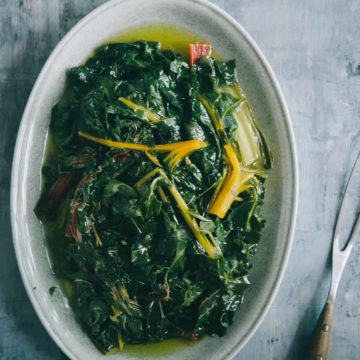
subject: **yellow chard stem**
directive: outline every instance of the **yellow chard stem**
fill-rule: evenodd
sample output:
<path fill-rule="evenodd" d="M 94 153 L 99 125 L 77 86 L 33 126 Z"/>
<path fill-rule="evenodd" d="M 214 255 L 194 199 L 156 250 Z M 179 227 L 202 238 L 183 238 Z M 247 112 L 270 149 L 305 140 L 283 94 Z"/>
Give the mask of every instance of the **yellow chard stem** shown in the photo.
<path fill-rule="evenodd" d="M 195 219 L 191 217 L 189 208 L 178 191 L 174 185 L 170 183 L 168 189 L 171 194 L 176 202 L 181 213 L 185 221 L 194 235 L 209 257 L 215 260 L 218 256 L 217 250 L 205 236 L 201 231 L 201 230 Z"/>
<path fill-rule="evenodd" d="M 146 145 L 133 143 L 127 143 L 109 140 L 93 136 L 87 133 L 80 131 L 78 132 L 79 136 L 83 138 L 103 145 L 114 148 L 121 149 L 126 149 L 144 151 L 148 151 L 152 148 Z"/>
<path fill-rule="evenodd" d="M 169 201 L 166 196 L 164 192 L 161 187 L 158 187 L 157 191 L 158 191 L 160 197 L 162 202 L 165 203 L 169 203 Z"/>
<path fill-rule="evenodd" d="M 175 148 L 166 156 L 164 160 L 165 162 L 169 162 L 170 171 L 172 171 L 177 164 L 185 157 L 191 152 L 206 147 L 206 143 L 200 140 L 194 139 L 196 140 L 192 140 L 185 142 L 179 142 L 174 144 L 181 144 L 176 148 Z"/>
<path fill-rule="evenodd" d="M 114 141 L 93 136 L 89 134 L 79 130 L 78 135 L 83 138 L 106 146 L 118 149 L 125 149 L 143 151 L 145 152 L 154 151 L 166 152 L 171 151 L 182 151 L 186 149 L 189 150 L 186 152 L 194 151 L 206 147 L 207 145 L 206 143 L 200 140 L 196 139 L 166 144 L 161 144 L 150 146 L 142 144 L 134 143 L 130 143 Z"/>
<path fill-rule="evenodd" d="M 189 152 L 192 151 L 200 149 L 206 147 L 207 145 L 204 141 L 197 139 L 191 139 L 193 140 L 182 141 L 166 144 L 159 144 L 154 146 L 153 149 L 157 150 L 158 151 L 167 151 L 178 150 L 189 149 Z"/>
<path fill-rule="evenodd" d="M 122 97 L 119 97 L 118 100 L 133 110 L 139 110 L 143 111 L 149 121 L 152 122 L 160 121 L 160 116 L 156 114 L 144 107 L 133 102 L 132 101 Z"/>
<path fill-rule="evenodd" d="M 162 167 L 162 166 L 156 157 L 157 156 L 155 156 L 148 151 L 145 151 L 145 154 L 149 159 L 151 161 L 157 166 L 160 167 Z"/>
<path fill-rule="evenodd" d="M 166 181 L 168 190 L 174 199 L 178 206 L 179 211 L 195 237 L 204 250 L 211 259 L 215 259 L 219 256 L 219 251 L 211 242 L 202 232 L 195 218 L 191 217 L 191 212 L 189 208 L 179 192 L 175 186 L 170 180 L 162 169 L 157 168 L 151 171 L 138 181 L 134 186 L 138 188 L 155 175 L 159 173 Z"/>
<path fill-rule="evenodd" d="M 160 168 L 156 168 L 152 170 L 136 182 L 134 186 L 137 188 L 139 188 L 151 178 L 156 174 L 158 174 L 160 172 Z"/>
<path fill-rule="evenodd" d="M 231 165 L 230 175 L 223 185 L 220 191 L 208 209 L 208 213 L 213 214 L 219 217 L 219 218 L 223 218 L 237 197 L 240 192 L 246 189 L 246 183 L 255 175 L 251 173 L 246 173 L 242 172 L 239 162 L 232 148 L 229 144 L 223 145 Z"/>
<path fill-rule="evenodd" d="M 119 330 L 118 337 L 118 342 L 119 348 L 122 352 L 123 349 L 125 344 L 121 333 Z"/>
<path fill-rule="evenodd" d="M 198 99 L 202 104 L 205 108 L 216 130 L 219 135 L 223 132 L 223 130 L 222 126 L 218 120 L 216 115 L 213 109 L 206 99 L 199 95 L 198 94 Z"/>
<path fill-rule="evenodd" d="M 174 155 L 169 162 L 170 170 L 171 171 L 173 170 L 178 163 L 183 158 L 191 151 L 193 150 L 189 149 L 183 149 L 185 150 L 181 150 L 174 153 Z"/>

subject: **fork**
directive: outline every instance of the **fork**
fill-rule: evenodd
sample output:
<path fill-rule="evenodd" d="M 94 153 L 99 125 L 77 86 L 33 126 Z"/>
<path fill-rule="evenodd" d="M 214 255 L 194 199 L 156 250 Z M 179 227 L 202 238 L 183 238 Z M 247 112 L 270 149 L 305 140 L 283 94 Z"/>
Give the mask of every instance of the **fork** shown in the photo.
<path fill-rule="evenodd" d="M 338 216 L 333 237 L 332 256 L 332 274 L 330 290 L 325 304 L 317 323 L 314 334 L 312 345 L 309 353 L 308 360 L 327 360 L 329 353 L 332 324 L 334 303 L 339 283 L 344 269 L 352 249 L 355 240 L 360 232 L 360 215 L 358 210 L 355 222 L 347 242 L 342 249 L 339 242 L 341 225 L 345 215 L 349 200 L 351 186 L 354 181 L 360 181 L 354 175 L 357 167 L 360 163 L 360 153 L 359 153 L 353 167 L 347 184 Z"/>

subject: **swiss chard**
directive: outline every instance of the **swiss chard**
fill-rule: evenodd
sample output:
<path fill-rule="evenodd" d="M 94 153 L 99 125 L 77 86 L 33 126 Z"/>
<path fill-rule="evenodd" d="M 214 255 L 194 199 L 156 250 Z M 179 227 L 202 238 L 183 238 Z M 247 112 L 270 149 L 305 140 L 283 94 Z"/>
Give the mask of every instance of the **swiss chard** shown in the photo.
<path fill-rule="evenodd" d="M 52 110 L 51 129 L 59 153 L 43 170 L 46 181 L 45 188 L 35 211 L 40 220 L 51 222 L 62 236 L 63 256 L 57 260 L 57 274 L 72 285 L 71 303 L 79 320 L 100 350 L 107 353 L 122 349 L 124 345 L 154 342 L 175 337 L 200 338 L 205 335 L 224 335 L 233 320 L 234 313 L 242 302 L 244 290 L 250 285 L 247 276 L 264 224 L 259 212 L 264 198 L 265 169 L 271 167 L 271 155 L 236 78 L 235 61 L 216 60 L 210 57 L 210 45 L 192 44 L 190 66 L 176 51 L 162 50 L 159 43 L 141 41 L 132 43 L 122 43 L 103 46 L 84 64 L 69 71 L 67 89 L 63 98 Z"/>

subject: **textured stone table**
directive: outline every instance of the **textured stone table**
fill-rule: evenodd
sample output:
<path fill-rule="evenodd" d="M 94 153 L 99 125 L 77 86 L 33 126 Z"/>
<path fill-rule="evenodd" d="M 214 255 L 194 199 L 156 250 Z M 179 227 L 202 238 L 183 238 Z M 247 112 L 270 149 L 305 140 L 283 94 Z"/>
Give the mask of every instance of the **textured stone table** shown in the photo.
<path fill-rule="evenodd" d="M 286 274 L 279 292 L 265 320 L 253 338 L 237 356 L 237 360 L 303 359 L 302 353 L 326 295 L 329 281 L 329 255 L 331 235 L 340 193 L 344 185 L 344 179 L 360 147 L 360 68 L 356 68 L 360 60 L 360 2 L 356 0 L 304 0 L 300 1 L 282 0 L 212 0 L 235 17 L 250 33 L 265 53 L 279 80 L 289 106 L 297 141 L 300 173 L 300 197 L 296 236 Z M 9 214 L 9 190 L 11 161 L 16 134 L 23 109 L 32 86 L 45 60 L 62 36 L 80 19 L 104 0 L 0 0 L 0 359 L 61 359 L 66 358 L 49 337 L 37 318 L 24 290 L 17 268 L 12 244 Z M 343 277 L 336 303 L 334 333 L 331 360 L 360 359 L 360 241 L 354 249 Z"/>

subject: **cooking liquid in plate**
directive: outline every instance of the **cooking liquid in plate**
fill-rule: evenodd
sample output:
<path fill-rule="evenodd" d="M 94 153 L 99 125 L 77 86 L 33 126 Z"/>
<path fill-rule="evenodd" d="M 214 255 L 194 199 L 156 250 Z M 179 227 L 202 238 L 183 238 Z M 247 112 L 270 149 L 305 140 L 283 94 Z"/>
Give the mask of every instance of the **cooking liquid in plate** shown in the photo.
<path fill-rule="evenodd" d="M 127 42 L 131 42 L 140 40 L 161 42 L 161 48 L 174 50 L 182 55 L 187 61 L 189 58 L 189 43 L 195 43 L 197 42 L 206 43 L 207 41 L 195 34 L 180 28 L 167 25 L 149 25 L 151 26 L 139 27 L 129 30 L 109 39 L 108 43 Z M 59 271 L 58 268 L 65 256 L 64 247 L 71 239 L 64 237 L 66 223 L 61 224 L 57 223 L 43 223 L 47 247 L 47 251 L 50 265 L 56 275 Z M 185 346 L 191 346 L 194 342 L 184 339 L 170 339 L 159 343 L 139 345 L 125 345 L 123 352 L 133 355 L 144 356 L 164 356 L 180 350 Z M 53 157 L 57 155 L 59 151 L 53 140 L 51 133 L 49 132 L 46 140 L 44 160 L 42 166 L 49 164 Z M 60 292 L 71 302 L 73 291 L 73 287 L 70 281 L 58 276 L 61 287 Z M 67 206 L 60 205 L 59 212 L 65 214 L 68 210 Z M 220 58 L 213 52 L 212 57 Z M 94 55 L 90 53 L 89 57 Z"/>

